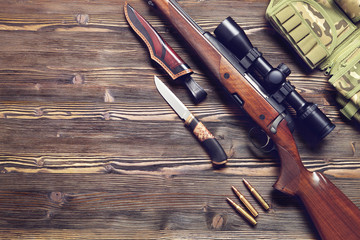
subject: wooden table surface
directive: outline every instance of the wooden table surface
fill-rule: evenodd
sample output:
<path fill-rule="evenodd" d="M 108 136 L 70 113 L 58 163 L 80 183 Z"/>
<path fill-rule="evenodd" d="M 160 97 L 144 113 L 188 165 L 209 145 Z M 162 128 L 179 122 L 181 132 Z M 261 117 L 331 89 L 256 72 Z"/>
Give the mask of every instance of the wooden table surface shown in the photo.
<path fill-rule="evenodd" d="M 128 2 L 153 25 L 164 38 L 195 71 L 194 79 L 209 92 L 207 99 L 199 105 L 194 105 L 184 87 L 170 83 L 165 73 L 151 61 L 146 47 L 129 27 L 124 17 L 123 0 L 92 1 L 84 0 L 32 0 L 1 1 L 0 7 L 0 239 L 43 239 L 155 239 L 315 239 L 319 237 L 301 203 L 296 199 L 283 195 L 272 188 L 279 174 L 279 163 L 276 156 L 261 153 L 250 144 L 248 134 L 251 120 L 227 98 L 195 54 L 187 46 L 176 31 L 142 0 L 133 0 Z M 335 102 L 335 92 L 321 72 L 306 72 L 264 18 L 268 0 L 180 0 L 180 4 L 199 25 L 211 33 L 226 16 L 232 16 L 245 30 L 252 42 L 275 67 L 283 61 L 293 70 L 289 79 L 306 100 L 316 103 L 338 127 L 318 147 L 311 147 L 295 132 L 295 136 L 304 165 L 310 170 L 322 172 L 356 204 L 360 207 L 360 143 L 359 128 L 341 117 Z M 229 157 L 227 168 L 214 170 L 205 151 L 158 93 L 153 82 L 154 75 L 159 76 L 219 140 Z M 226 196 L 238 201 L 230 189 L 235 185 L 259 211 L 258 224 L 253 228 L 227 204 Z M 270 211 L 263 211 L 243 185 L 242 177 L 251 182 L 271 205 Z"/>

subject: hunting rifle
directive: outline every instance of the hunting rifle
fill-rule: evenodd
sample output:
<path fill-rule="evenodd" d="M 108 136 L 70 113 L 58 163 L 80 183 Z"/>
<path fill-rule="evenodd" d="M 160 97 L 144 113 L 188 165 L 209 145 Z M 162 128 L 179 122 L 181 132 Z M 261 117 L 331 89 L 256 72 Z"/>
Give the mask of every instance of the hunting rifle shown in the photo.
<path fill-rule="evenodd" d="M 306 208 L 320 235 L 324 239 L 360 239 L 360 209 L 350 200 L 332 183 L 320 173 L 307 170 L 301 161 L 295 141 L 292 134 L 293 123 L 282 102 L 286 102 L 294 108 L 302 121 L 307 122 L 308 127 L 316 131 L 320 139 L 326 136 L 335 127 L 319 109 L 316 105 L 305 101 L 285 79 L 291 72 L 284 64 L 280 64 L 277 68 L 273 68 L 250 43 L 244 32 L 230 17 L 224 20 L 215 31 L 216 38 L 211 33 L 206 32 L 191 19 L 175 0 L 152 0 L 147 2 L 153 6 L 165 16 L 196 52 L 205 64 L 233 98 L 262 129 L 269 136 L 276 146 L 281 163 L 280 175 L 273 187 L 282 192 L 299 198 Z M 258 82 L 252 73 L 254 68 L 263 77 L 264 83 Z"/>

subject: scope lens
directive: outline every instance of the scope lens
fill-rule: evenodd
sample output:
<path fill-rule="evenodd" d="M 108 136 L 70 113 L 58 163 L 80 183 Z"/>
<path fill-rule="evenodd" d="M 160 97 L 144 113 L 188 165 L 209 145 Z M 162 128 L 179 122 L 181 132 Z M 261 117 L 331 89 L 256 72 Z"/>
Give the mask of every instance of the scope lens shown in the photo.
<path fill-rule="evenodd" d="M 242 59 L 253 47 L 251 43 L 242 28 L 230 17 L 228 17 L 221 23 L 218 26 L 214 31 L 214 33 L 219 41 L 223 44 L 231 51 L 240 59 Z"/>

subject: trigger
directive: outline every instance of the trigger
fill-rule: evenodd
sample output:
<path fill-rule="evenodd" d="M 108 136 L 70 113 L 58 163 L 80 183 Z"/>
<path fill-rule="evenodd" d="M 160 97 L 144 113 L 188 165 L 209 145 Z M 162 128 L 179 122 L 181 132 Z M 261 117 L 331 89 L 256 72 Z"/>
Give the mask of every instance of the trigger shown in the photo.
<path fill-rule="evenodd" d="M 252 127 L 249 132 L 249 136 L 250 140 L 255 147 L 265 153 L 269 153 L 275 150 L 274 143 L 266 133 L 265 131 L 258 127 Z"/>

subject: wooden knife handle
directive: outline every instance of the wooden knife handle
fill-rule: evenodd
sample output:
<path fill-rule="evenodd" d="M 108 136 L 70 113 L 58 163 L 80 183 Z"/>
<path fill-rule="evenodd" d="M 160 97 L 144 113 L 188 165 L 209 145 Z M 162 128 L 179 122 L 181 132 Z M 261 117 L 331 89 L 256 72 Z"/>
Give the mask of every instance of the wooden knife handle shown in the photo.
<path fill-rule="evenodd" d="M 209 155 L 214 166 L 220 166 L 224 165 L 227 161 L 227 156 L 219 142 L 217 140 L 211 133 L 204 125 L 204 124 L 197 119 L 197 118 L 192 115 L 191 114 L 185 122 L 185 124 L 192 132 L 197 138 L 205 149 Z"/>

